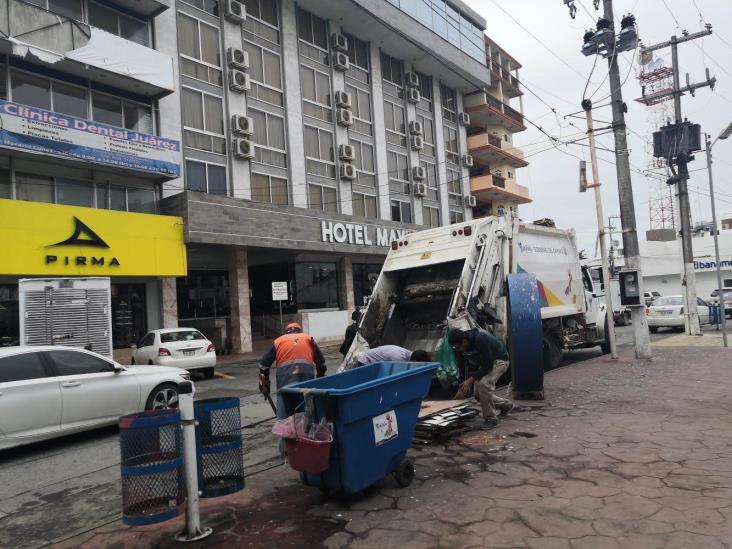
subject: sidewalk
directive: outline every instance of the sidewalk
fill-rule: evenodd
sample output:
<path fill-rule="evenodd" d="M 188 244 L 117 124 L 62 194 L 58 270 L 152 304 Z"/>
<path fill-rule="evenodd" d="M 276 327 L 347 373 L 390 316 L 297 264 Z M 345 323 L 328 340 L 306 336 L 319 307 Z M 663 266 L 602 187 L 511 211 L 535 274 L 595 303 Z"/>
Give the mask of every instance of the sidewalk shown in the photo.
<path fill-rule="evenodd" d="M 545 377 L 546 404 L 524 402 L 491 434 L 475 430 L 444 446 L 414 447 L 410 454 L 416 458 L 417 478 L 410 488 L 399 489 L 390 477 L 357 498 L 323 501 L 317 489 L 301 486 L 295 473 L 281 466 L 247 479 L 247 489 L 233 496 L 203 502 L 203 523 L 214 528 L 215 535 L 194 547 L 309 547 L 398 548 L 415 547 L 647 548 L 730 547 L 732 536 L 732 407 L 732 354 L 723 348 L 655 347 L 653 361 L 636 361 L 628 349 L 617 363 L 602 357 L 553 371 Z M 57 547 L 169 547 L 184 521 L 180 518 L 151 528 L 128 528 L 118 521 L 60 543 Z"/>

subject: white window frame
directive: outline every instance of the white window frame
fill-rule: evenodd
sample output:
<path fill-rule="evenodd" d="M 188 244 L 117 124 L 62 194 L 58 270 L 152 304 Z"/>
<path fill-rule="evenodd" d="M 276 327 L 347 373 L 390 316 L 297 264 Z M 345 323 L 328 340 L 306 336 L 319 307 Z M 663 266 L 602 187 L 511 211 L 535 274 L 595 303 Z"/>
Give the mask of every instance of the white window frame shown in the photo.
<path fill-rule="evenodd" d="M 205 184 L 206 190 L 202 192 L 210 193 L 208 170 L 209 165 L 224 168 L 226 187 L 226 192 L 224 196 L 228 196 L 229 192 L 228 172 L 227 165 L 213 162 L 209 162 L 193 158 L 184 158 L 184 164 L 186 172 L 184 179 L 184 183 L 186 190 L 188 190 L 187 179 L 187 163 L 191 162 L 205 165 L 205 175 L 206 179 Z M 223 195 L 217 193 L 218 197 Z M 202 191 L 193 191 L 197 193 Z"/>
<path fill-rule="evenodd" d="M 334 160 L 329 160 L 321 158 L 314 158 L 305 154 L 306 164 L 306 173 L 313 175 L 333 179 L 328 176 L 324 176 L 320 174 L 309 172 L 307 170 L 307 161 L 322 163 L 332 167 L 334 173 L 336 164 L 335 160 L 337 157 L 337 145 L 335 139 L 335 132 L 315 126 L 304 124 L 305 128 L 310 128 L 316 130 L 318 135 L 318 147 L 319 155 L 322 155 L 320 148 L 321 143 L 320 138 L 320 133 L 325 132 L 331 134 L 334 150 L 333 152 Z"/>
<path fill-rule="evenodd" d="M 267 202 L 262 202 L 253 198 L 251 199 L 263 203 L 275 204 L 272 200 L 273 195 L 272 188 L 272 178 L 282 179 L 285 183 L 287 194 L 287 201 L 285 205 L 291 205 L 290 188 L 287 178 L 275 175 L 254 171 L 252 171 L 252 180 L 256 176 L 266 177 L 268 183 L 270 200 Z"/>
<path fill-rule="evenodd" d="M 306 69 L 314 71 L 314 89 L 316 96 L 316 100 L 307 99 L 302 93 L 302 101 L 308 103 L 312 104 L 325 109 L 333 109 L 332 92 L 332 79 L 329 73 L 310 66 L 305 64 L 300 63 L 300 70 Z M 318 102 L 318 98 L 317 73 L 326 76 L 328 79 L 331 98 L 331 104 L 323 103 Z M 305 117 L 310 115 L 304 114 Z"/>
<path fill-rule="evenodd" d="M 219 84 L 188 75 L 181 74 L 181 76 L 221 88 L 223 88 L 223 62 L 218 66 L 201 59 L 197 59 L 186 54 L 181 53 L 179 48 L 179 56 L 184 59 L 191 61 L 221 72 L 222 84 Z M 219 47 L 220 49 L 221 33 L 220 28 L 214 25 L 212 25 L 186 12 L 182 12 L 178 11 L 176 18 L 176 25 L 177 23 L 177 17 L 187 17 L 197 22 L 198 26 L 198 40 L 199 54 L 202 50 L 200 26 L 205 25 L 215 29 L 218 37 Z M 220 51 L 219 56 L 221 60 L 222 56 Z"/>
<path fill-rule="evenodd" d="M 432 228 L 441 226 L 440 212 L 440 208 L 435 205 L 431 205 L 423 204 L 423 226 Z M 430 210 L 436 213 L 437 224 L 435 225 L 429 224 L 426 222 L 426 218 L 424 214 L 426 210 Z"/>
<path fill-rule="evenodd" d="M 280 52 L 253 42 L 249 40 L 244 40 L 245 43 L 250 46 L 270 53 L 276 55 L 279 59 L 280 81 L 283 87 L 278 88 L 268 83 L 257 80 L 252 77 L 252 81 L 262 86 L 278 92 L 283 93 L 284 89 L 284 77 L 283 72 L 282 56 Z M 266 72 L 264 69 L 264 56 L 262 52 L 263 78 L 266 78 Z M 257 100 L 267 103 L 268 102 L 256 97 Z M 284 105 L 274 105 L 281 108 Z"/>
<path fill-rule="evenodd" d="M 202 96 L 207 95 L 216 98 L 222 102 L 222 108 L 223 116 L 226 116 L 226 112 L 224 108 L 224 101 L 223 97 L 201 90 L 188 86 L 181 86 L 181 90 L 188 90 L 201 95 L 201 100 L 203 112 L 203 121 L 205 126 L 206 116 L 206 107 Z M 187 126 L 182 124 L 183 131 L 189 131 L 217 138 L 224 139 L 225 144 L 226 146 L 226 137 L 225 133 L 219 134 L 210 131 Z M 195 150 L 199 150 L 213 154 L 216 154 L 226 156 L 227 152 L 221 153 L 210 150 L 196 148 L 184 143 L 185 135 L 183 135 L 182 143 L 184 147 Z M 226 130 L 225 120 L 222 120 L 224 127 L 224 133 Z M 182 118 L 180 122 L 184 122 Z M 224 147 L 228 150 L 228 146 Z"/>
<path fill-rule="evenodd" d="M 366 219 L 379 219 L 379 203 L 378 196 L 365 192 L 358 190 L 352 190 L 352 203 L 354 206 L 356 202 L 355 195 L 358 195 L 362 197 L 364 205 L 364 214 L 357 213 L 354 211 L 353 215 L 359 217 Z M 366 213 L 366 207 L 365 198 L 374 199 L 374 217 L 369 217 Z"/>
<path fill-rule="evenodd" d="M 392 221 L 414 224 L 414 209 L 411 201 L 390 197 L 390 215 L 393 205 L 395 202 L 400 204 L 400 219 L 396 220 L 392 219 Z M 409 221 L 403 221 L 403 208 L 405 204 L 409 207 L 411 220 Z"/>
<path fill-rule="evenodd" d="M 335 191 L 336 199 L 335 203 L 336 207 L 335 212 L 340 212 L 340 200 L 338 194 L 338 188 L 334 186 L 333 187 L 319 183 L 307 182 L 308 209 L 315 209 L 318 211 L 330 212 L 326 208 L 326 203 L 323 189 L 327 188 Z M 310 187 L 313 186 L 320 188 L 321 202 L 323 206 L 322 208 L 314 208 L 310 201 Z"/>
<path fill-rule="evenodd" d="M 93 2 L 93 0 L 83 0 L 83 9 L 85 21 L 84 22 L 92 26 L 89 22 L 89 10 L 88 5 L 91 3 L 95 3 L 105 9 L 115 12 L 117 15 L 117 31 L 116 36 L 135 43 L 140 44 L 121 36 L 121 29 L 120 16 L 129 18 L 145 24 L 148 36 L 147 44 L 141 44 L 139 45 L 153 49 L 152 30 L 151 21 L 145 20 L 128 14 L 102 3 L 97 2 Z"/>

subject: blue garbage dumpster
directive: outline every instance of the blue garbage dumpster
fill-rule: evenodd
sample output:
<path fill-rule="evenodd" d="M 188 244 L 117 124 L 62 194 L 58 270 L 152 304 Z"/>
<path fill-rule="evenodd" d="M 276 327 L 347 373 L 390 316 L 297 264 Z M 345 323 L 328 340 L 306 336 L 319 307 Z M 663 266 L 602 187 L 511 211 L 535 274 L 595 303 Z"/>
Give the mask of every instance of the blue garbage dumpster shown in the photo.
<path fill-rule="evenodd" d="M 439 363 L 380 362 L 341 373 L 280 388 L 288 415 L 305 410 L 313 421 L 318 422 L 324 417 L 334 425 L 329 467 L 321 474 L 301 473 L 301 479 L 305 484 L 319 487 L 323 492 L 352 493 L 361 491 L 393 472 L 400 485 L 407 486 L 415 476 L 413 464 L 405 455 L 412 442 L 422 400 L 428 393 L 434 371 L 439 367 Z"/>

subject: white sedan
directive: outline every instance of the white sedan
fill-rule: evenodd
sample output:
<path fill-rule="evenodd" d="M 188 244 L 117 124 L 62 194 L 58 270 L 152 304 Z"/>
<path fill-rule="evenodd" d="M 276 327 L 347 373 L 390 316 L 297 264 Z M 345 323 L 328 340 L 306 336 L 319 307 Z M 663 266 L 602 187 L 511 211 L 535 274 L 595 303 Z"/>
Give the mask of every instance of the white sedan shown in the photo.
<path fill-rule="evenodd" d="M 651 333 L 656 333 L 660 327 L 680 328 L 684 328 L 684 318 L 683 297 L 679 295 L 675 296 L 666 296 L 656 298 L 646 310 L 648 325 Z M 709 324 L 710 320 L 709 305 L 703 300 L 697 297 L 697 311 L 699 316 L 700 324 Z"/>
<path fill-rule="evenodd" d="M 178 404 L 178 384 L 190 377 L 185 371 L 177 368 L 165 368 L 142 366 L 124 367 L 98 354 L 76 348 L 59 346 L 26 346 L 0 348 L 0 450 L 116 423 L 120 416 L 146 410 L 176 408 Z"/>
<path fill-rule="evenodd" d="M 215 345 L 197 330 L 190 328 L 173 328 L 171 329 L 161 329 L 150 331 L 142 338 L 133 352 L 132 364 L 140 364 L 170 366 L 174 366 L 191 371 L 201 370 L 205 378 L 213 378 L 216 361 Z"/>

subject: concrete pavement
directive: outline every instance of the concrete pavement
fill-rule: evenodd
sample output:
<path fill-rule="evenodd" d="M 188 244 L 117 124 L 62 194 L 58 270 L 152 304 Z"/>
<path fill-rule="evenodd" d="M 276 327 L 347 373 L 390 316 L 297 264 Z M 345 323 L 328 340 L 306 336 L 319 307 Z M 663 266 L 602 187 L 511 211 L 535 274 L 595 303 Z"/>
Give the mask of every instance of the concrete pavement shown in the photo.
<path fill-rule="evenodd" d="M 473 431 L 445 445 L 413 448 L 418 477 L 410 488 L 399 489 L 390 477 L 356 497 L 323 501 L 317 490 L 299 485 L 297 474 L 281 466 L 249 478 L 247 488 L 237 495 L 204 502 L 203 521 L 216 529 L 213 537 L 198 546 L 289 547 L 494 547 L 570 548 L 732 547 L 732 431 L 728 419 L 732 410 L 732 353 L 720 348 L 656 347 L 653 361 L 634 361 L 630 348 L 622 351 L 619 362 L 601 357 L 556 370 L 546 376 L 547 403 L 523 403 L 492 433 Z M 155 527 L 127 529 L 118 521 L 59 543 L 58 547 L 167 547 L 183 521 L 179 519 Z"/>

